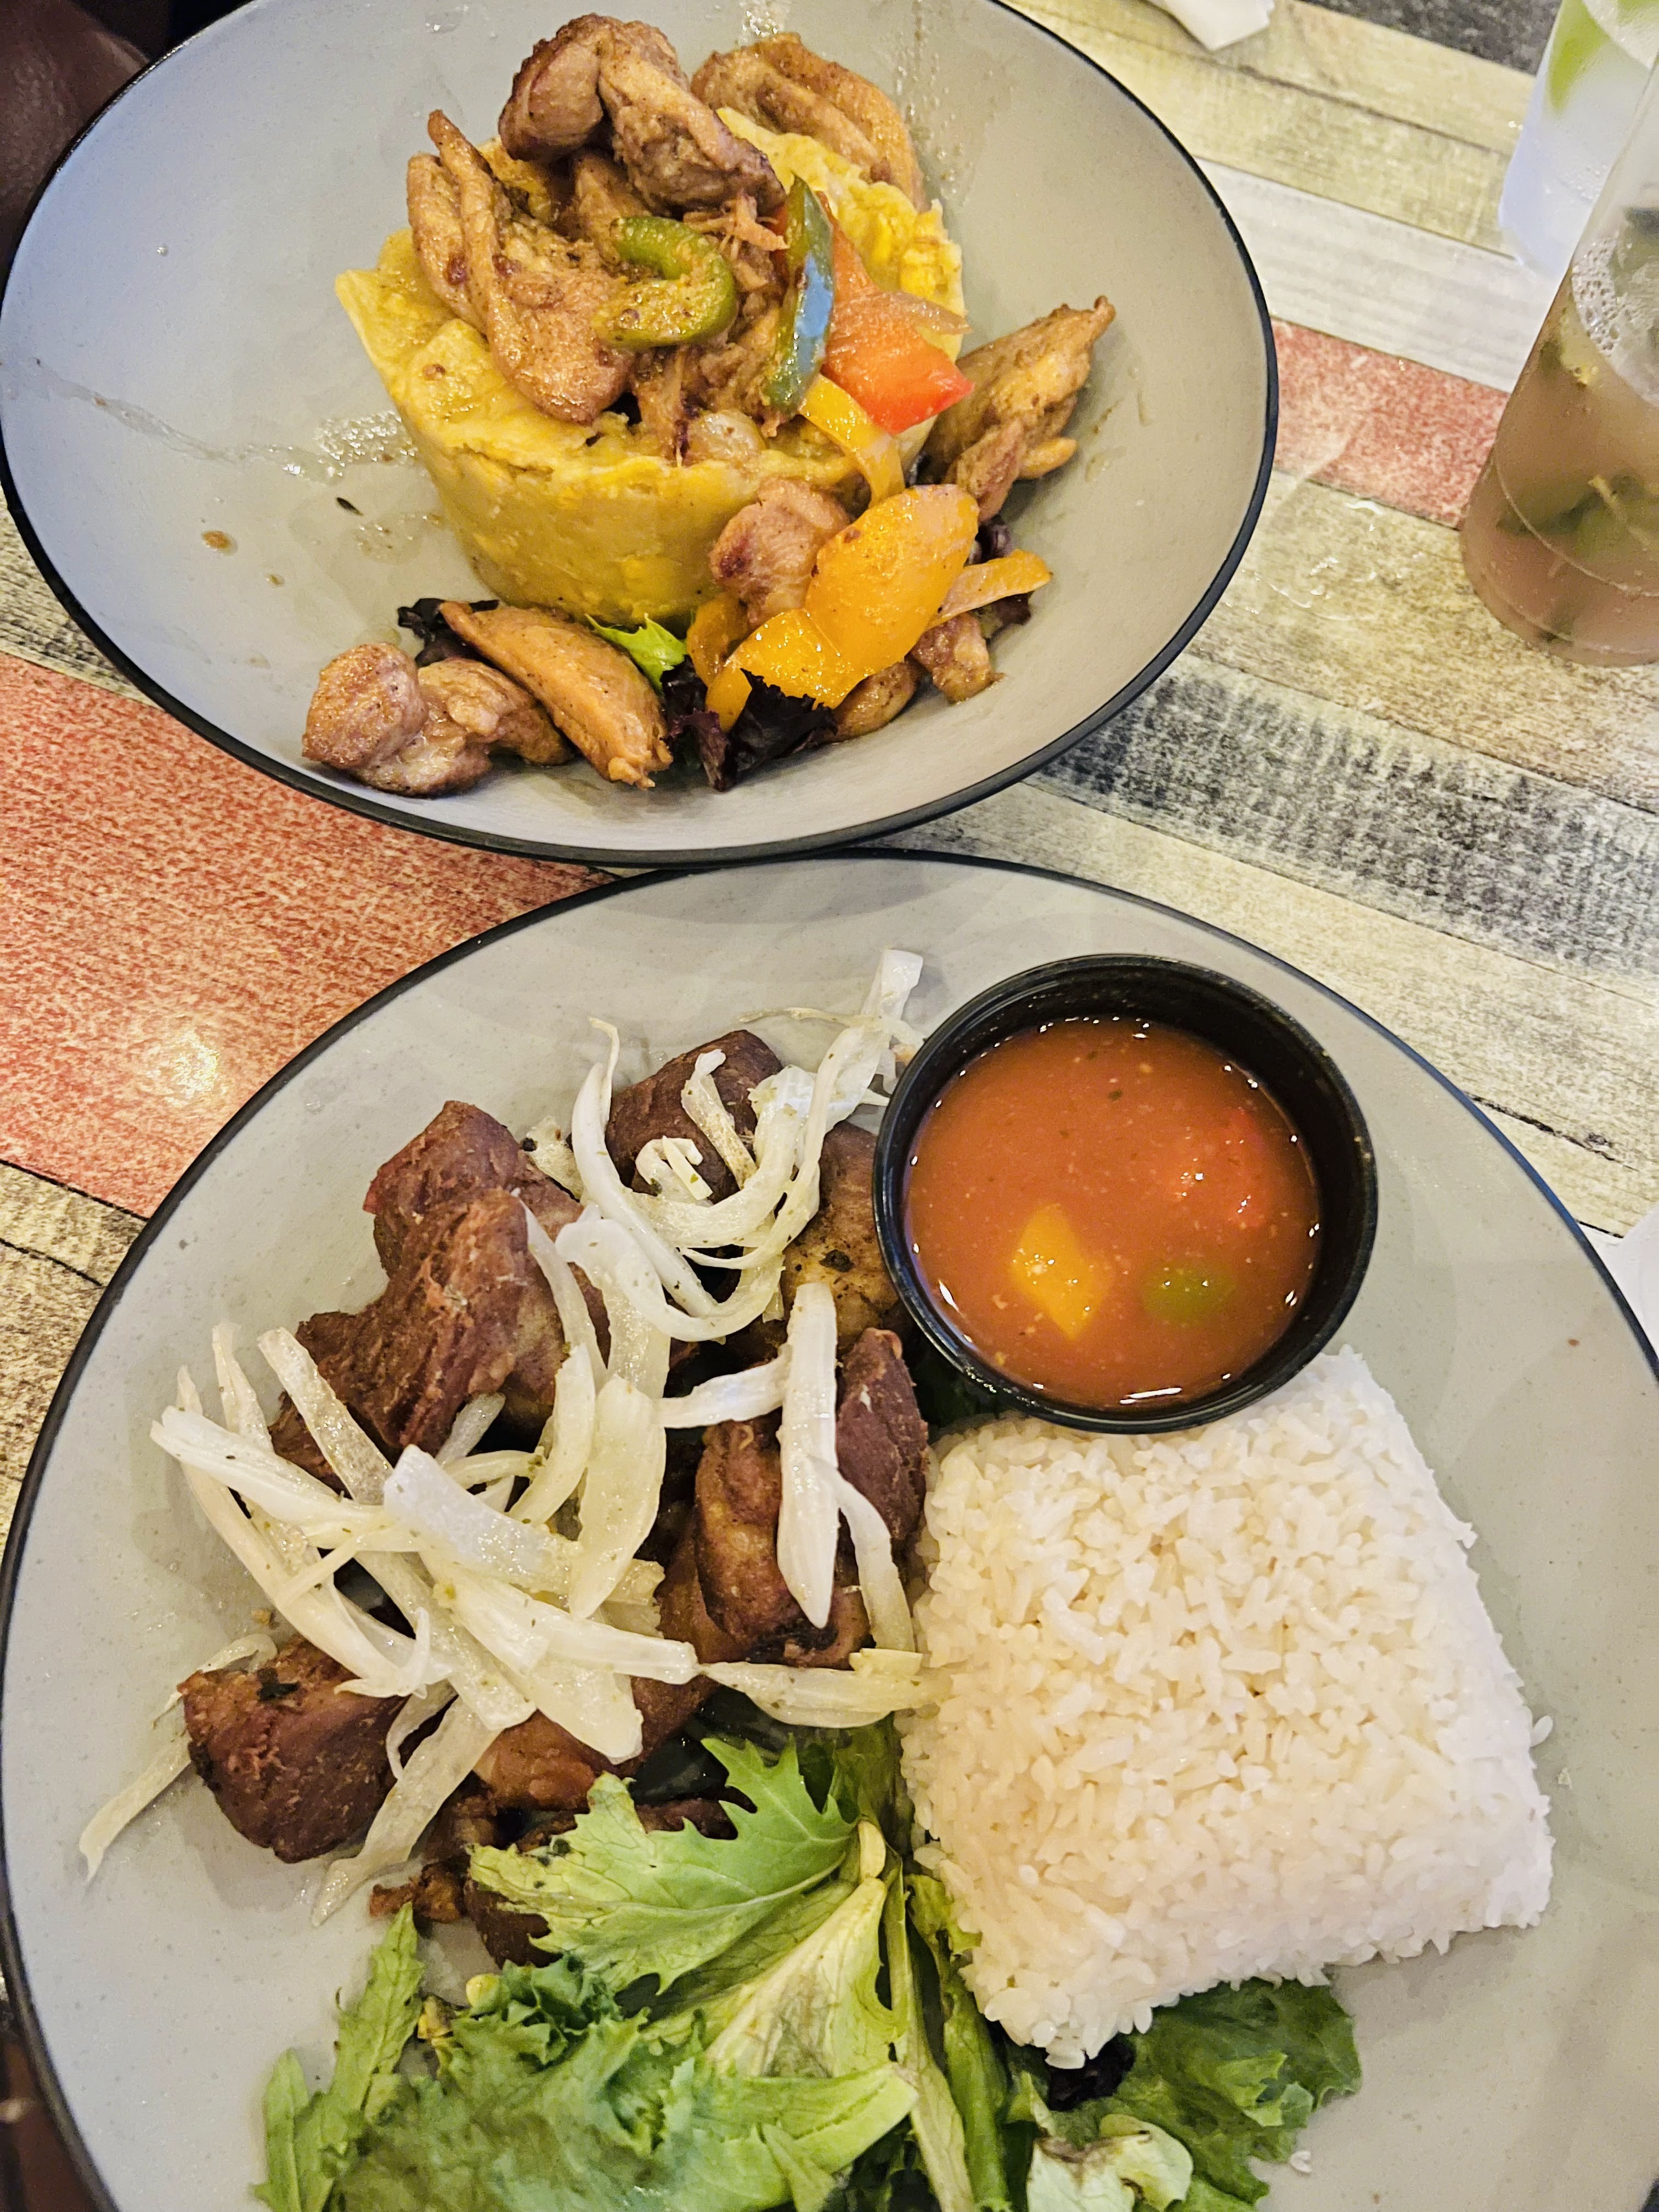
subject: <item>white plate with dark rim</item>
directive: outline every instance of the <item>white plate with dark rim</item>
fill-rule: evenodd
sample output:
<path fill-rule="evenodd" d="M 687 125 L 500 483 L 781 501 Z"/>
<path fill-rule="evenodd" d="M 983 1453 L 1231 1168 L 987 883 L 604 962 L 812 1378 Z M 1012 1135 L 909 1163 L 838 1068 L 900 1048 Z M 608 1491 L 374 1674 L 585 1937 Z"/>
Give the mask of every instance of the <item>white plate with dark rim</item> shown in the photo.
<path fill-rule="evenodd" d="M 919 856 L 866 855 L 621 884 L 507 924 L 421 969 L 342 1022 L 251 1101 L 185 1176 L 130 1255 L 76 1353 L 32 1462 L 5 1559 L 0 1693 L 0 1814 L 8 1888 L 4 1961 L 45 2089 L 105 2212 L 229 2212 L 261 2168 L 257 2100 L 273 2060 L 290 2043 L 319 2061 L 331 2042 L 332 1993 L 360 1975 L 371 1937 L 361 1905 L 309 1929 L 305 1876 L 240 1839 L 201 1789 L 182 1784 L 124 1837 L 88 1887 L 75 1844 L 88 1814 L 141 1763 L 147 1727 L 172 1682 L 244 1626 L 255 1597 L 147 1436 L 181 1361 L 210 1368 L 210 1328 L 228 1316 L 246 1333 L 371 1295 L 380 1278 L 361 1198 L 374 1170 L 452 1096 L 472 1100 L 520 1129 L 568 1096 L 591 1054 L 591 1012 L 621 1024 L 634 1073 L 751 1014 L 791 1004 L 854 1007 L 881 949 L 906 945 L 927 957 L 913 1012 L 925 1027 L 1000 977 L 1059 955 L 1125 951 L 1186 958 L 1245 981 L 1279 1003 L 1331 1052 L 1356 1092 L 1378 1152 L 1382 1220 L 1371 1271 L 1344 1331 L 1400 1402 L 1456 1512 L 1475 1523 L 1480 1586 L 1534 1709 L 1555 1721 L 1540 1758 L 1558 1845 L 1554 1902 L 1539 1929 L 1460 1938 L 1448 1956 L 1342 1974 L 1368 2078 L 1361 2094 L 1319 2115 L 1309 2138 L 1314 2172 L 1273 2180 L 1282 2212 L 1553 2212 L 1568 2197 L 1590 2212 L 1638 2212 L 1659 2167 L 1659 1638 L 1658 1371 L 1612 1283 L 1556 1200 L 1471 1103 L 1395 1038 L 1310 979 L 1234 939 L 1123 894 L 1027 871 Z"/>
<path fill-rule="evenodd" d="M 490 135 L 519 58 L 559 19 L 535 0 L 471 9 L 464 0 L 253 0 L 137 79 L 74 145 L 38 198 L 0 303 L 0 477 L 28 547 L 73 617 L 156 702 L 240 758 L 313 794 L 402 826 L 499 849 L 630 866 L 695 864 L 826 848 L 928 818 L 1002 787 L 1057 756 L 1139 693 L 1198 630 L 1240 560 L 1266 494 L 1278 410 L 1273 342 L 1258 282 L 1233 226 L 1197 166 L 1148 111 L 1086 57 L 995 0 L 959 0 L 936 34 L 907 0 L 798 0 L 789 21 L 811 45 L 907 94 L 933 181 L 964 256 L 969 306 L 979 338 L 1104 290 L 1119 307 L 1078 416 L 1082 453 L 1061 476 L 1018 489 L 1009 518 L 1056 573 L 1031 624 L 998 641 L 1001 683 L 957 708 L 932 694 L 877 736 L 795 759 L 720 795 L 685 766 L 645 794 L 605 782 L 580 763 L 559 771 L 501 768 L 469 793 L 419 800 L 379 793 L 301 759 L 304 714 L 321 665 L 364 637 L 391 635 L 397 606 L 430 593 L 476 599 L 482 589 L 447 529 L 428 524 L 435 495 L 419 464 L 352 465 L 337 482 L 316 480 L 323 428 L 385 415 L 390 404 L 332 293 L 338 270 L 373 265 L 384 235 L 404 226 L 404 169 L 437 104 L 479 140 Z M 748 35 L 735 0 L 664 0 L 649 10 L 691 64 Z"/>

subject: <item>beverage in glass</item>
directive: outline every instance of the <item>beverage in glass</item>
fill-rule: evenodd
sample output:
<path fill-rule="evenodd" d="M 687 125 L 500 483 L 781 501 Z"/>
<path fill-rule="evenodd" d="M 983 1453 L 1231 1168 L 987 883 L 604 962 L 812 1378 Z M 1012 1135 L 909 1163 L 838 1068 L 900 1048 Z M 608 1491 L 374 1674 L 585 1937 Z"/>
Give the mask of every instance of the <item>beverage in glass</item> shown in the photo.
<path fill-rule="evenodd" d="M 1655 76 L 1508 405 L 1462 526 L 1463 557 L 1470 580 L 1491 611 L 1517 635 L 1568 659 L 1603 666 L 1639 665 L 1659 659 L 1659 79 Z"/>
<path fill-rule="evenodd" d="M 1504 180 L 1498 216 L 1508 243 L 1523 262 L 1553 283 L 1559 280 L 1595 202 L 1616 150 L 1623 142 L 1659 52 L 1659 0 L 1563 0 Z"/>

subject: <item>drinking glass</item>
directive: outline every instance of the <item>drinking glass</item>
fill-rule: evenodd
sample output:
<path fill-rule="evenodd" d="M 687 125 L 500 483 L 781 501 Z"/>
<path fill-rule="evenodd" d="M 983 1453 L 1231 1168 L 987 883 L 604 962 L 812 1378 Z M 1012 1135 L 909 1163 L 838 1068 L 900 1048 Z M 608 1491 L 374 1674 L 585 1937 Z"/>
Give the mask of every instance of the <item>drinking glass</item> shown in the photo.
<path fill-rule="evenodd" d="M 1520 259 L 1553 283 L 1561 278 L 1607 175 L 1612 156 L 1625 137 L 1659 51 L 1659 0 L 1563 0 L 1534 88 L 1532 99 L 1504 182 L 1498 215 L 1507 240 Z"/>

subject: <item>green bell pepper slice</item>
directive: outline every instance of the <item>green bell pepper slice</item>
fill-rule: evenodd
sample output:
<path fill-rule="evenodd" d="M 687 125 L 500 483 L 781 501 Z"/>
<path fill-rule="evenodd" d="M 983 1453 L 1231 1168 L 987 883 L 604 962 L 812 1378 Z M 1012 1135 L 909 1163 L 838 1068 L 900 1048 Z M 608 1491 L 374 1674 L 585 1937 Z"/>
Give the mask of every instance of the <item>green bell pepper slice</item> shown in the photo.
<path fill-rule="evenodd" d="M 610 343 L 630 351 L 681 345 L 716 336 L 731 324 L 738 309 L 737 285 L 730 265 L 714 240 L 666 216 L 641 216 L 619 220 L 611 236 L 614 249 L 623 263 L 651 271 L 647 280 L 632 283 L 599 318 L 599 332 Z"/>
<path fill-rule="evenodd" d="M 799 178 L 790 187 L 787 203 L 787 252 L 792 284 L 762 390 L 767 405 L 787 416 L 795 414 L 823 358 L 835 298 L 832 230 L 829 216 L 814 191 Z"/>

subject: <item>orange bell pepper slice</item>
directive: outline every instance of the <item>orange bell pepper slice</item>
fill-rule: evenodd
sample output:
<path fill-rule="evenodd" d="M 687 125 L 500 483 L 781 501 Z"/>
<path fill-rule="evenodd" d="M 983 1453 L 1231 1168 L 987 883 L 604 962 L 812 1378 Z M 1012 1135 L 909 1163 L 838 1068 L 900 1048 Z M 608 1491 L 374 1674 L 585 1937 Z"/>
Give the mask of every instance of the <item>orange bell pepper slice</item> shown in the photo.
<path fill-rule="evenodd" d="M 727 671 L 742 671 L 794 697 L 813 697 L 827 706 L 838 706 L 868 670 L 849 662 L 806 610 L 789 610 L 770 617 L 738 646 L 727 664 Z"/>
<path fill-rule="evenodd" d="M 700 606 L 686 635 L 685 643 L 696 672 L 707 687 L 714 683 L 733 647 L 747 634 L 749 623 L 739 602 L 730 593 L 723 593 Z"/>
<path fill-rule="evenodd" d="M 955 485 L 914 488 L 874 507 L 821 547 L 807 590 L 804 611 L 860 678 L 902 660 L 939 616 L 942 601 L 966 565 L 978 531 L 978 512 L 974 498 Z"/>
<path fill-rule="evenodd" d="M 856 400 L 869 416 L 886 432 L 896 435 L 934 416 L 972 391 L 974 386 L 940 348 L 930 343 L 902 306 L 870 276 L 856 248 L 838 225 L 833 230 L 835 301 L 823 363 L 823 374 Z"/>
<path fill-rule="evenodd" d="M 821 375 L 814 379 L 800 404 L 799 412 L 852 459 L 867 479 L 871 506 L 898 495 L 904 488 L 902 461 L 896 441 L 869 416 L 857 400 Z"/>
<path fill-rule="evenodd" d="M 1038 589 L 1052 580 L 1052 572 L 1039 556 L 1018 549 L 1007 555 L 964 568 L 946 593 L 939 618 L 945 621 L 1008 597 L 1022 595 Z"/>

